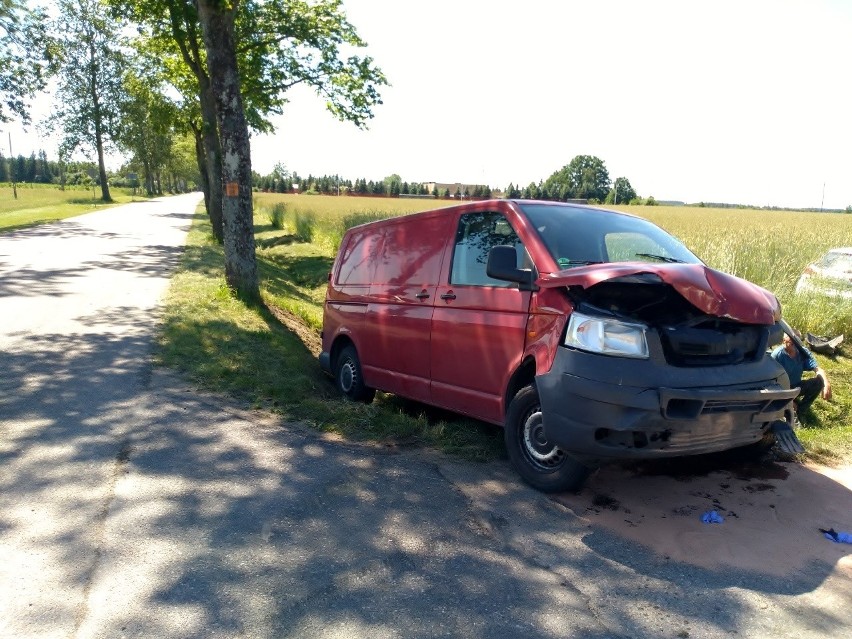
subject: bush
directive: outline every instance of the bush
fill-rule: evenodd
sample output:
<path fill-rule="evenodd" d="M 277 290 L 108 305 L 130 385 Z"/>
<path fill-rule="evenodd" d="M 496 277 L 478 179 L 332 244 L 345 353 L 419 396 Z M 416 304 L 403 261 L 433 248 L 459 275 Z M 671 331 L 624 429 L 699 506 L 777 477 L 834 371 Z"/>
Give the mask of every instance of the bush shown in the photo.
<path fill-rule="evenodd" d="M 271 224 L 274 229 L 280 230 L 284 230 L 285 221 L 286 205 L 282 202 L 276 202 L 268 213 Z"/>
<path fill-rule="evenodd" d="M 299 211 L 294 212 L 295 234 L 301 241 L 309 243 L 313 241 L 315 233 L 316 223 L 316 217 L 314 213 L 310 211 L 305 212 Z"/>

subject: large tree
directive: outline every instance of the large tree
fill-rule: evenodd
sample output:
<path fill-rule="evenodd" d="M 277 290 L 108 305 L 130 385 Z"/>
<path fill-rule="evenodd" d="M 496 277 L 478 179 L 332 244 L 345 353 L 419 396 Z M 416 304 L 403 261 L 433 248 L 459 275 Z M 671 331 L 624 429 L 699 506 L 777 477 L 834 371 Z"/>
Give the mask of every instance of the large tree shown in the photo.
<path fill-rule="evenodd" d="M 198 148 L 208 159 L 202 178 L 208 210 L 216 234 L 217 219 L 224 220 L 222 212 L 233 205 L 222 193 L 235 175 L 248 176 L 246 183 L 237 182 L 238 199 L 251 210 L 250 161 L 239 159 L 241 168 L 226 167 L 221 161 L 225 154 L 244 149 L 240 133 L 233 129 L 232 149 L 225 151 L 225 132 L 220 129 L 223 122 L 236 123 L 237 116 L 229 111 L 220 114 L 217 105 L 230 109 L 231 105 L 222 103 L 213 87 L 239 86 L 242 115 L 248 127 L 257 132 L 272 132 L 270 117 L 282 113 L 288 89 L 299 84 L 310 86 L 325 99 L 327 108 L 336 117 L 363 127 L 372 116 L 372 108 L 381 102 L 378 88 L 388 82 L 369 56 L 344 55 L 344 51 L 354 51 L 366 45 L 345 17 L 340 0 L 318 0 L 312 3 L 301 0 L 129 0 L 109 0 L 113 10 L 137 22 L 148 37 L 163 43 L 163 51 L 171 47 L 189 69 L 200 106 L 198 123 L 194 125 L 198 135 Z M 253 233 L 251 225 L 240 222 L 237 228 L 228 228 L 225 220 L 222 225 L 226 254 L 240 247 L 254 246 L 248 237 L 228 240 L 227 232 Z M 245 278 L 232 274 L 235 279 L 247 283 L 249 290 L 241 291 L 251 297 L 252 268 L 248 256 L 230 256 L 225 258 L 233 266 L 245 262 Z M 229 31 L 236 63 L 221 67 L 209 58 L 221 59 L 224 31 Z M 174 84 L 187 98 L 185 76 Z M 204 46 L 199 46 L 199 32 L 204 32 Z M 219 167 L 213 167 L 210 158 L 220 161 Z M 161 59 L 167 63 L 170 57 L 162 54 Z"/>
<path fill-rule="evenodd" d="M 583 155 L 578 155 L 568 164 L 548 177 L 544 185 L 552 196 L 562 200 L 571 198 L 604 201 L 610 189 L 610 180 L 608 172 L 603 161 L 595 156 Z"/>
<path fill-rule="evenodd" d="M 222 172 L 221 179 L 224 184 L 223 215 L 225 251 L 225 282 L 242 297 L 251 301 L 259 298 L 253 222 L 251 161 L 248 126 L 244 111 L 237 60 L 234 23 L 238 2 L 233 0 L 228 4 L 222 0 L 198 0 L 199 15 L 205 46 L 222 152 Z"/>
<path fill-rule="evenodd" d="M 223 214 L 222 154 L 218 129 L 215 102 L 206 63 L 206 57 L 196 2 L 188 0 L 138 0 L 130 2 L 123 0 L 109 0 L 114 12 L 127 16 L 139 26 L 144 36 L 138 43 L 139 49 L 149 57 L 160 62 L 162 75 L 181 95 L 180 116 L 194 135 L 197 161 L 205 203 L 214 236 L 219 243 L 224 243 Z"/>
<path fill-rule="evenodd" d="M 0 0 L 0 122 L 7 122 L 16 117 L 24 124 L 29 124 L 30 120 L 28 102 L 35 94 L 44 87 L 44 77 L 48 59 L 45 36 L 45 17 L 42 10 L 27 8 L 25 0 Z"/>
<path fill-rule="evenodd" d="M 605 203 L 610 204 L 628 204 L 638 197 L 636 192 L 626 177 L 619 177 L 613 182 L 613 187 L 607 195 Z"/>
<path fill-rule="evenodd" d="M 58 58 L 57 95 L 53 111 L 46 123 L 49 130 L 60 136 L 60 156 L 67 159 L 75 150 L 94 150 L 97 156 L 99 180 L 103 201 L 111 201 L 104 158 L 106 150 L 117 140 L 121 115 L 121 105 L 123 93 L 122 80 L 127 63 L 124 55 L 119 46 L 120 25 L 106 13 L 104 6 L 99 0 L 58 0 L 59 14 L 54 24 L 53 35 Z"/>

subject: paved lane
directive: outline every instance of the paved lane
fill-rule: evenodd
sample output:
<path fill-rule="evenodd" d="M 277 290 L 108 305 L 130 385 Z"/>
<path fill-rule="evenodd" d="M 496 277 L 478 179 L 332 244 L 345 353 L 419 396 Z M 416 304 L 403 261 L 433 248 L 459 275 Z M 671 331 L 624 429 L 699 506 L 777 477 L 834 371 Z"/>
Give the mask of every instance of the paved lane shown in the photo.
<path fill-rule="evenodd" d="M 0 454 L 0 636 L 72 636 L 84 620 L 92 578 L 103 553 L 102 542 L 106 519 L 134 421 L 130 417 L 150 376 L 150 350 L 156 309 L 181 254 L 189 224 L 201 194 L 187 195 L 131 204 L 0 236 Z"/>

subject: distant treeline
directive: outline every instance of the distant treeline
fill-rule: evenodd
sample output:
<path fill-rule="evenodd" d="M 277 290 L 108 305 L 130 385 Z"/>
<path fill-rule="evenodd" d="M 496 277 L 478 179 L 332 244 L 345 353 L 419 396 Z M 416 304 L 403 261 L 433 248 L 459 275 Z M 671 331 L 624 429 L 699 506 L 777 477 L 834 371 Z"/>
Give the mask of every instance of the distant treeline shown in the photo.
<path fill-rule="evenodd" d="M 89 184 L 97 181 L 97 166 L 91 162 L 71 162 L 62 164 L 57 161 L 49 160 L 43 150 L 37 154 L 33 153 L 28 157 L 21 155 L 11 158 L 4 157 L 0 152 L 0 182 L 13 182 L 41 184 Z"/>
<path fill-rule="evenodd" d="M 264 176 L 254 173 L 253 185 L 256 190 L 267 192 L 288 193 L 297 192 L 313 194 L 343 195 L 410 196 L 490 198 L 494 193 L 490 186 L 478 185 L 462 192 L 452 192 L 448 187 L 437 193 L 431 192 L 425 183 L 420 183 L 403 181 L 396 175 L 377 181 L 361 178 L 354 181 L 329 175 L 319 176 L 309 175 L 303 178 L 293 171 L 286 174 L 274 173 Z"/>

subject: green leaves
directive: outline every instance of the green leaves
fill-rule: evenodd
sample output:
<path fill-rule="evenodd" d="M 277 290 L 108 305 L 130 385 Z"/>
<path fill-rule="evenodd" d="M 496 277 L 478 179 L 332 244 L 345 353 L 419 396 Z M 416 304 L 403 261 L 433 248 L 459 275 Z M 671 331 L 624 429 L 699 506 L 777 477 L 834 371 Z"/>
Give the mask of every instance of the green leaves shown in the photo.
<path fill-rule="evenodd" d="M 310 86 L 325 100 L 329 111 L 338 119 L 350 121 L 362 128 L 373 115 L 372 109 L 381 102 L 379 87 L 387 84 L 387 80 L 371 57 L 350 54 L 366 45 L 346 18 L 340 0 L 324 0 L 314 3 L 295 0 L 281 2 L 245 2 L 241 4 L 235 26 L 243 94 L 248 110 L 255 110 L 247 116 L 255 129 L 270 115 L 279 115 L 286 101 L 286 90 L 298 84 Z"/>
<path fill-rule="evenodd" d="M 0 0 L 0 122 L 7 122 L 16 116 L 24 124 L 30 124 L 28 101 L 45 86 L 45 78 L 51 58 L 51 52 L 45 30 L 46 19 L 42 9 L 29 9 L 23 0 Z"/>
<path fill-rule="evenodd" d="M 545 182 L 544 186 L 551 196 L 562 200 L 573 198 L 603 201 L 609 192 L 610 181 L 608 172 L 602 160 L 594 156 L 579 155 L 572 159 L 570 163 L 551 175 Z"/>

